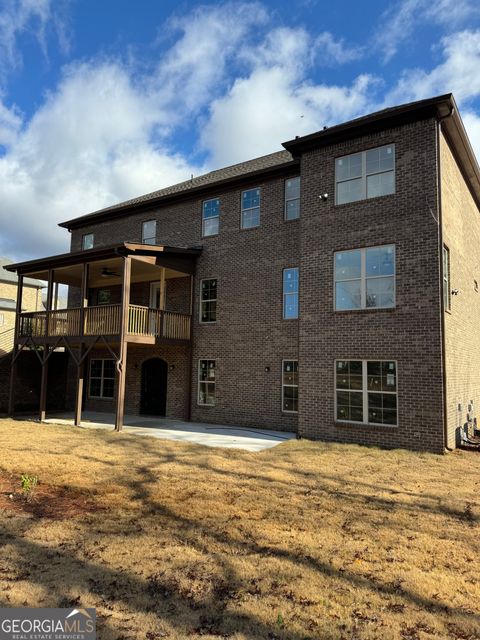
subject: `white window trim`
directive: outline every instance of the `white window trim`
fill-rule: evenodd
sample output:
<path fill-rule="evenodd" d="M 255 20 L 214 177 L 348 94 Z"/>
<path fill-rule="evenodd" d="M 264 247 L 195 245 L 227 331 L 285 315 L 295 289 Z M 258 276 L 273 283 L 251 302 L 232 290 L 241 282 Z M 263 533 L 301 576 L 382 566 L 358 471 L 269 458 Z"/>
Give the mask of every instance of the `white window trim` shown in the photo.
<path fill-rule="evenodd" d="M 395 359 L 377 358 L 373 358 L 365 360 L 361 358 L 349 357 L 351 358 L 339 358 L 334 361 L 334 422 L 340 424 L 348 424 L 368 426 L 379 428 L 399 428 L 399 415 L 400 413 L 398 392 L 399 388 L 398 363 Z M 392 395 L 396 395 L 396 411 L 397 419 L 396 424 L 374 423 L 368 422 L 368 389 L 367 362 L 395 362 L 396 392 L 387 392 L 385 391 L 377 392 Z M 364 419 L 367 417 L 367 421 L 342 420 L 337 418 L 337 391 L 351 391 L 347 390 L 337 389 L 336 380 L 337 370 L 337 362 L 346 362 L 349 361 L 362 361 L 362 399 L 363 403 L 362 407 Z M 360 389 L 356 392 L 360 393 Z"/>
<path fill-rule="evenodd" d="M 216 324 L 217 320 L 211 321 L 202 321 L 202 302 L 211 302 L 215 300 L 218 308 L 218 285 L 219 279 L 213 276 L 212 277 L 204 278 L 200 279 L 199 302 L 199 323 L 203 325 L 211 325 Z M 202 298 L 202 283 L 207 280 L 216 280 L 217 284 L 217 298 L 203 301 Z"/>
<path fill-rule="evenodd" d="M 101 400 L 114 401 L 115 397 L 115 373 L 113 378 L 107 378 L 109 379 L 113 379 L 114 383 L 113 397 L 103 395 L 104 379 L 105 379 L 104 372 L 104 365 L 105 361 L 115 361 L 111 358 L 91 358 L 90 361 L 89 371 L 88 388 L 88 398 Z M 91 379 L 99 379 L 101 382 L 100 391 L 101 395 L 97 396 L 91 394 Z M 93 361 L 102 361 L 102 370 L 101 377 L 91 375 Z"/>
<path fill-rule="evenodd" d="M 298 396 L 299 399 L 299 384 L 294 385 L 292 384 L 284 384 L 284 362 L 296 362 L 298 366 L 298 358 L 286 358 L 282 360 L 281 380 L 282 392 L 282 413 L 291 414 L 298 414 L 298 409 L 297 411 L 291 410 L 284 410 L 284 391 L 285 387 L 293 387 L 297 388 Z M 297 365 L 297 376 L 299 370 Z M 298 403 L 298 398 L 297 401 Z"/>
<path fill-rule="evenodd" d="M 299 204 L 300 205 L 300 195 L 296 198 L 287 198 L 287 181 L 297 178 L 300 180 L 300 189 L 301 187 L 301 175 L 293 176 L 284 180 L 284 222 L 291 222 L 300 218 L 300 206 L 299 207 L 299 215 L 295 218 L 287 219 L 287 207 L 289 202 L 293 201 L 298 200 Z"/>
<path fill-rule="evenodd" d="M 333 252 L 333 310 L 338 313 L 356 311 L 375 311 L 387 309 L 396 309 L 396 282 L 397 278 L 396 257 L 396 244 L 392 244 L 376 245 L 352 249 L 345 249 Z M 393 277 L 394 281 L 394 289 L 393 294 L 395 303 L 391 306 L 386 306 L 366 307 L 366 286 L 367 280 L 385 278 L 387 277 Z M 366 254 L 368 249 L 383 249 L 381 248 L 393 247 L 394 257 L 394 271 L 393 276 L 366 276 Z M 336 280 L 336 255 L 340 253 L 347 253 L 353 251 L 361 251 L 361 274 L 360 278 L 352 278 L 348 280 Z M 361 306 L 347 309 L 337 309 L 336 302 L 336 286 L 337 282 L 351 282 L 353 281 L 360 281 L 361 291 Z"/>
<path fill-rule="evenodd" d="M 257 228 L 261 226 L 261 214 L 262 192 L 261 187 L 251 187 L 253 188 L 243 190 L 241 193 L 240 221 L 240 226 L 241 230 L 248 230 Z M 253 207 L 243 208 L 243 194 L 254 190 L 258 190 L 260 194 L 259 197 L 259 203 L 258 207 Z M 253 226 L 249 226 L 247 227 L 243 225 L 244 219 L 244 213 L 250 211 L 254 210 L 259 209 L 259 220 L 257 225 Z"/>
<path fill-rule="evenodd" d="M 201 407 L 211 407 L 215 406 L 216 395 L 217 369 L 217 360 L 214 358 L 207 358 L 203 357 L 198 360 L 197 386 L 197 405 Z M 213 383 L 209 382 L 209 384 L 214 384 L 214 403 L 204 403 L 200 402 L 200 390 L 201 386 L 200 386 L 202 382 L 200 378 L 201 370 L 201 361 L 211 361 L 215 362 L 215 379 Z"/>
<path fill-rule="evenodd" d="M 336 157 L 335 160 L 335 206 L 341 206 L 350 204 L 379 197 L 386 197 L 395 195 L 396 191 L 396 154 L 395 143 L 383 145 Z M 341 179 L 341 180 L 337 179 L 337 160 L 345 158 L 358 153 L 361 153 L 362 167 L 361 176 L 355 179 L 361 179 L 362 189 L 361 188 L 362 196 L 360 199 L 341 203 L 338 203 L 338 192 L 337 185 L 344 182 L 348 182 L 356 178 Z M 366 165 L 366 155 L 368 151 L 372 151 L 392 146 L 394 155 L 393 162 L 393 170 L 371 172 L 367 174 Z M 378 196 L 373 196 L 367 197 L 367 176 L 376 175 L 393 172 L 394 191 L 390 194 L 386 194 Z"/>
<path fill-rule="evenodd" d="M 219 235 L 220 227 L 220 197 L 214 197 L 206 200 L 202 201 L 201 217 L 202 217 L 202 227 L 201 232 L 202 238 L 214 237 Z M 214 216 L 210 216 L 209 218 L 204 218 L 204 204 L 214 200 L 218 200 L 219 204 L 219 211 L 218 215 Z M 209 220 L 214 219 L 218 219 L 218 229 L 217 233 L 213 234 L 205 234 L 205 220 Z"/>
<path fill-rule="evenodd" d="M 287 267 L 282 270 L 282 316 L 283 320 L 289 321 L 294 320 L 298 320 L 300 315 L 300 302 L 299 298 L 300 294 L 300 271 L 299 267 Z M 297 314 L 295 317 L 287 318 L 285 313 L 286 309 L 286 301 L 288 296 L 293 295 L 292 293 L 285 293 L 285 271 L 296 269 L 298 274 L 298 289 L 296 293 L 298 301 L 297 306 Z"/>
<path fill-rule="evenodd" d="M 147 220 L 142 221 L 142 244 L 155 245 L 156 243 L 157 221 L 156 219 L 151 219 Z M 156 235 L 152 236 L 145 237 L 144 232 L 144 228 L 146 224 L 151 223 L 151 222 L 155 223 L 155 234 Z M 153 239 L 153 243 L 146 242 L 146 240 L 150 240 L 148 239 Z"/>
<path fill-rule="evenodd" d="M 95 233 L 88 233 L 82 235 L 82 250 L 89 250 L 93 248 L 94 248 L 95 239 L 94 234 Z M 90 249 L 85 248 L 85 238 L 92 236 L 92 247 L 88 248 Z"/>

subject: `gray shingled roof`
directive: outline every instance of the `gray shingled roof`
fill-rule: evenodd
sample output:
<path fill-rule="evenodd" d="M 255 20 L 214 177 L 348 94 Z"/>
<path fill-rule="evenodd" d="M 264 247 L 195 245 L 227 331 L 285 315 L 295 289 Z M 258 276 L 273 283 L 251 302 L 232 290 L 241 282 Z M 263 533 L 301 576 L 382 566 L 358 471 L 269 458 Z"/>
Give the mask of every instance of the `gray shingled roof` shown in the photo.
<path fill-rule="evenodd" d="M 210 172 L 180 183 L 104 208 L 93 212 L 82 217 L 88 218 L 88 215 L 94 215 L 111 211 L 151 201 L 161 197 L 189 191 L 191 189 L 216 183 L 231 178 L 239 177 L 254 172 L 275 167 L 289 162 L 293 160 L 292 155 L 287 151 L 283 150 L 274 153 L 216 170 Z M 61 226 L 67 224 L 65 221 Z"/>
<path fill-rule="evenodd" d="M 14 262 L 12 260 L 6 257 L 0 257 L 0 281 L 16 284 L 18 280 L 17 274 L 4 270 L 4 265 L 12 264 Z M 31 278 L 24 278 L 24 285 L 42 288 L 45 286 L 42 282 Z"/>

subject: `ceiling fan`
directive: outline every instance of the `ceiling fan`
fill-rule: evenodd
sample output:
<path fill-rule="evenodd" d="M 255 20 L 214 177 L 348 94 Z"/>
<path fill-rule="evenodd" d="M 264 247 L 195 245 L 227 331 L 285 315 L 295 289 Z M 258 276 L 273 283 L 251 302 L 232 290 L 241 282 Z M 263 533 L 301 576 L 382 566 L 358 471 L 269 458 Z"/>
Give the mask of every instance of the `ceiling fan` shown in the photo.
<path fill-rule="evenodd" d="M 100 275 L 104 278 L 113 277 L 118 277 L 121 275 L 112 270 L 107 267 L 104 267 Z"/>

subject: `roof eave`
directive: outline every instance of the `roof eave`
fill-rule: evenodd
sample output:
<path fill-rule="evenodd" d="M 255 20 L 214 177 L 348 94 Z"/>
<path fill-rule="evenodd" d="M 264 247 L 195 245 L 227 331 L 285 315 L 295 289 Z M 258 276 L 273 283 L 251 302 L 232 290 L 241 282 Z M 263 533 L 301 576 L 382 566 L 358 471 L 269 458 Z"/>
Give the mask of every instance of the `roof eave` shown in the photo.
<path fill-rule="evenodd" d="M 380 130 L 437 115 L 445 115 L 454 104 L 453 95 L 449 93 L 436 97 L 399 106 L 387 111 L 382 111 L 369 115 L 304 136 L 285 142 L 281 145 L 295 157 L 303 152 L 317 147 L 329 145 L 347 139 L 360 136 Z"/>
<path fill-rule="evenodd" d="M 221 187 L 230 186 L 249 181 L 262 176 L 271 176 L 283 173 L 299 165 L 299 161 L 296 159 L 270 167 L 261 169 L 251 172 L 219 180 L 180 191 L 140 202 L 98 211 L 63 222 L 59 223 L 58 226 L 70 230 L 87 226 L 100 222 L 105 219 L 109 220 L 125 216 L 131 213 L 149 209 L 159 204 L 167 204 L 171 202 L 189 199 L 193 196 L 197 196 Z"/>

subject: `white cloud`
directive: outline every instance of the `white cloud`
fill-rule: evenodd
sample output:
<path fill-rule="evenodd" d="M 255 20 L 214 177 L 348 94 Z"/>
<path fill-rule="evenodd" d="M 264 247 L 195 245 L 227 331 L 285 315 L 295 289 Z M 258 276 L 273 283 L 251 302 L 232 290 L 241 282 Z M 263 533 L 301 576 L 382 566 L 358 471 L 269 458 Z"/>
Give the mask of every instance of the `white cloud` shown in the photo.
<path fill-rule="evenodd" d="M 227 65 L 233 58 L 238 56 L 238 51 L 252 38 L 252 30 L 262 28 L 268 21 L 268 14 L 264 7 L 256 2 L 230 2 L 223 4 L 198 7 L 185 17 L 172 19 L 166 27 L 172 33 L 180 32 L 180 36 L 158 65 L 158 69 L 151 81 L 151 91 L 156 93 L 157 101 L 169 115 L 170 122 L 176 123 L 187 114 L 194 114 L 200 112 L 201 108 L 223 89 Z"/>
<path fill-rule="evenodd" d="M 335 39 L 331 33 L 327 32 L 322 32 L 315 40 L 316 58 L 319 64 L 330 65 L 344 64 L 362 58 L 364 54 L 364 49 L 360 47 L 348 47 L 343 39 Z"/>
<path fill-rule="evenodd" d="M 57 91 L 52 93 L 25 128 L 16 134 L 16 141 L 0 159 L 0 191 L 2 236 L 0 240 L 0 253 L 12 254 L 21 258 L 41 254 L 57 253 L 68 248 L 69 235 L 55 226 L 60 221 L 130 197 L 187 179 L 191 172 L 199 173 L 199 168 L 190 166 L 185 159 L 169 152 L 167 147 L 152 144 L 152 132 L 159 118 L 150 97 L 138 91 L 123 67 L 113 63 L 105 63 L 95 68 L 86 64 L 70 68 Z"/>
<path fill-rule="evenodd" d="M 384 12 L 374 38 L 375 46 L 384 52 L 384 61 L 388 62 L 397 52 L 401 44 L 410 38 L 415 29 L 423 23 L 433 23 L 450 30 L 459 28 L 475 15 L 480 15 L 480 6 L 477 0 L 437 0 L 433 2 L 429 0 L 402 0 L 401 2 L 393 4 Z"/>
<path fill-rule="evenodd" d="M 480 163 L 480 116 L 472 111 L 466 111 L 462 113 L 462 119 L 464 123 L 466 130 L 474 151 L 477 159 Z"/>
<path fill-rule="evenodd" d="M 429 71 L 418 69 L 405 70 L 401 75 L 399 82 L 387 96 L 387 103 L 391 104 L 424 98 L 443 93 L 453 92 L 457 101 L 461 103 L 480 95 L 480 31 L 470 31 L 466 30 L 445 37 L 441 40 L 440 45 L 444 61 Z"/>
<path fill-rule="evenodd" d="M 22 65 L 22 57 L 18 45 L 18 39 L 25 34 L 32 36 L 36 39 L 45 57 L 48 55 L 47 34 L 50 29 L 56 33 L 62 50 L 67 50 L 69 45 L 66 25 L 63 15 L 64 0 L 3 0 L 2 7 L 0 11 L 0 77 L 2 81 L 10 70 Z"/>

